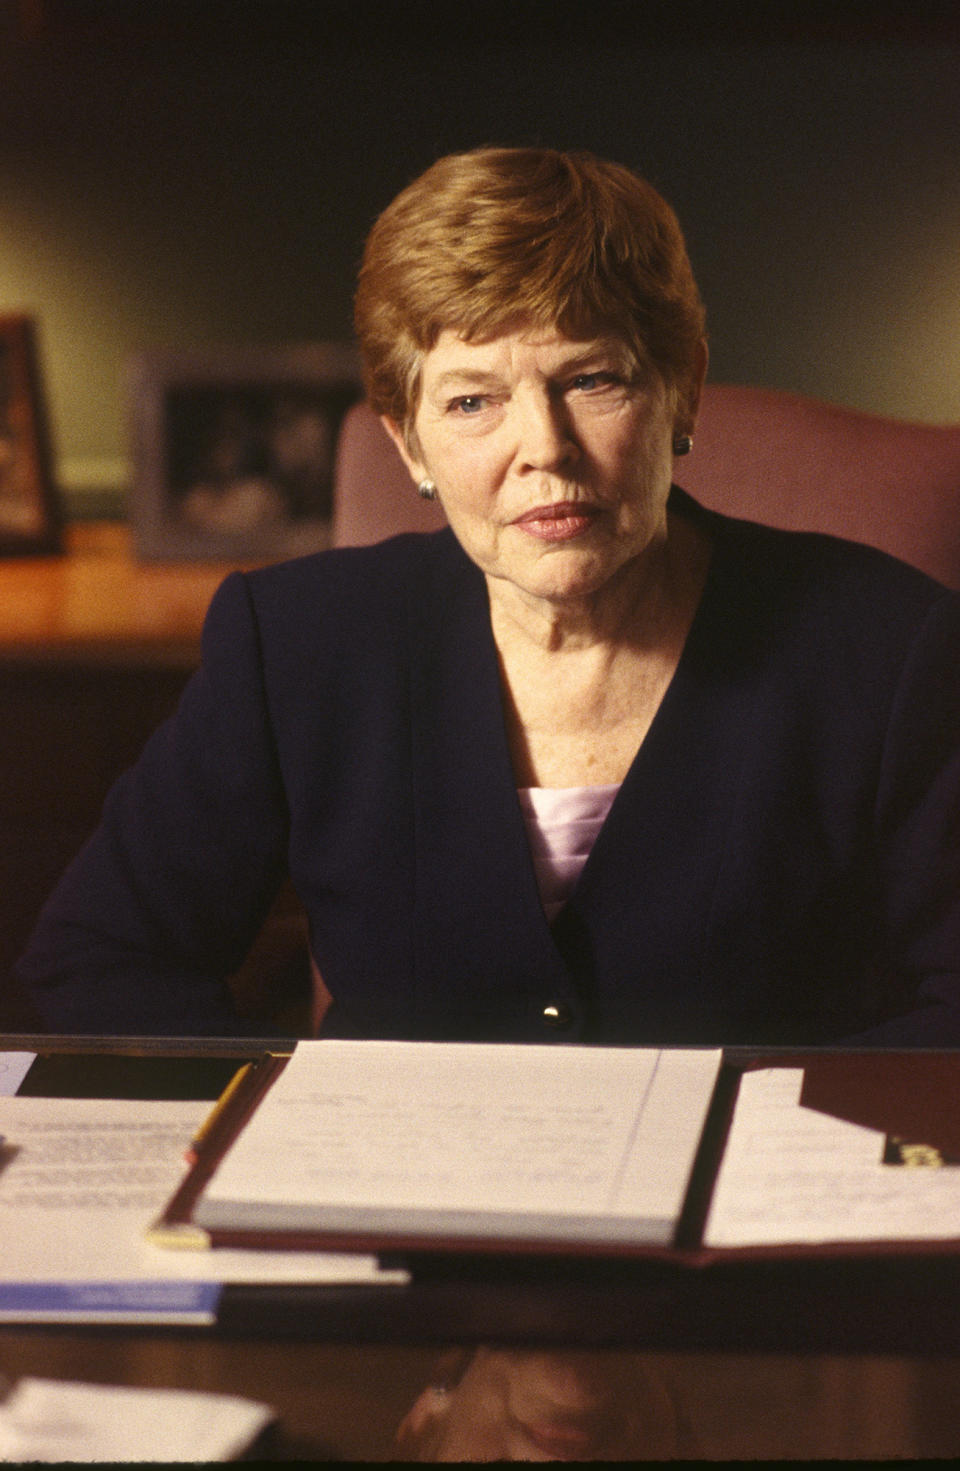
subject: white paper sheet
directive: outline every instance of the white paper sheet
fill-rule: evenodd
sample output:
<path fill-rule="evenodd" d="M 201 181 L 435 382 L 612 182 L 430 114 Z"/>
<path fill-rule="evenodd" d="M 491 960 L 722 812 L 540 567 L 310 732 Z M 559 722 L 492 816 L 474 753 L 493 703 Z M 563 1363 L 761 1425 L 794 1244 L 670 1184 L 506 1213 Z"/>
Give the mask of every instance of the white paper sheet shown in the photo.
<path fill-rule="evenodd" d="M 20 1462 L 193 1462 L 224 1461 L 238 1458 L 275 1416 L 267 1406 L 233 1396 L 168 1389 L 148 1389 L 23 1378 L 0 1408 L 0 1460 Z"/>
<path fill-rule="evenodd" d="M 209 1102 L 100 1100 L 0 1097 L 0 1133 L 7 1137 L 0 1149 L 0 1282 L 33 1281 L 97 1282 L 183 1280 L 227 1282 L 303 1281 L 310 1282 L 403 1281 L 403 1273 L 380 1273 L 374 1257 L 327 1253 L 244 1251 L 228 1249 L 209 1251 L 168 1251 L 147 1242 L 143 1234 L 170 1197 L 186 1169 L 185 1149 L 210 1108 Z"/>
<path fill-rule="evenodd" d="M 705 1243 L 724 1247 L 885 1240 L 927 1240 L 960 1237 L 960 1167 L 914 1168 L 882 1163 L 885 1135 L 799 1105 L 803 1069 L 776 1068 L 746 1072 L 741 1079 L 739 1096 L 706 1227 Z"/>

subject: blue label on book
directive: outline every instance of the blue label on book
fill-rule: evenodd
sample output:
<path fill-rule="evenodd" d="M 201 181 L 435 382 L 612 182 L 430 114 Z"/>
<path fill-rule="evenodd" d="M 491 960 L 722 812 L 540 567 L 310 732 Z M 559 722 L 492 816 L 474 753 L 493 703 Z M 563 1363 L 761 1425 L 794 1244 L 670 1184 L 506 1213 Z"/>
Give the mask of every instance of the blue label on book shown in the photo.
<path fill-rule="evenodd" d="M 190 1281 L 146 1280 L 113 1282 L 0 1282 L 0 1317 L 88 1318 L 121 1317 L 148 1320 L 187 1319 L 205 1322 L 214 1322 L 222 1284 Z"/>

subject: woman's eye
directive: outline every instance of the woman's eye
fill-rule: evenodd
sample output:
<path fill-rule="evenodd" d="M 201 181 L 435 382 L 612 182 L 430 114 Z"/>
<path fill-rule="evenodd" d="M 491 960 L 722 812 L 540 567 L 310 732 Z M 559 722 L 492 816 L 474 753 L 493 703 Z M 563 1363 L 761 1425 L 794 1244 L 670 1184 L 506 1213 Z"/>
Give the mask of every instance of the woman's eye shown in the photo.
<path fill-rule="evenodd" d="M 572 384 L 573 388 L 579 391 L 588 392 L 613 385 L 618 381 L 614 373 L 607 371 L 599 371 L 597 372 L 580 374 L 575 377 Z"/>
<path fill-rule="evenodd" d="M 449 406 L 450 411 L 456 414 L 468 415 L 474 415 L 483 409 L 487 401 L 482 395 L 466 395 L 453 400 Z"/>

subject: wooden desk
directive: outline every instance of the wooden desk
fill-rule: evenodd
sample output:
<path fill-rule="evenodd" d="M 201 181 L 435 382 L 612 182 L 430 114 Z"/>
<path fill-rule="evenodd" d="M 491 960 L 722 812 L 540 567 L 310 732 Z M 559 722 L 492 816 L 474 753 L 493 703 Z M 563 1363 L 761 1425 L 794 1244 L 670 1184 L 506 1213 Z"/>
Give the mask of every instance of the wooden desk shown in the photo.
<path fill-rule="evenodd" d="M 405 1288 L 228 1288 L 216 1329 L 0 1327 L 0 1373 L 211 1389 L 262 1398 L 279 1408 L 285 1426 L 284 1455 L 376 1459 L 388 1457 L 394 1428 L 428 1378 L 439 1348 L 496 1341 L 551 1356 L 575 1349 L 612 1375 L 637 1362 L 659 1375 L 682 1414 L 679 1456 L 711 1459 L 954 1456 L 960 1451 L 960 1433 L 953 1410 L 960 1376 L 960 1279 L 951 1258 L 928 1263 L 919 1273 L 905 1259 L 869 1263 L 742 1264 L 729 1272 L 675 1271 L 659 1262 L 635 1270 L 591 1271 L 562 1260 L 535 1271 L 449 1261 Z M 71 1067 L 83 1088 L 110 1086 L 110 1073 L 127 1088 L 139 1062 L 154 1081 L 175 1091 L 178 1066 L 190 1067 L 192 1096 L 200 1063 L 222 1076 L 224 1060 L 257 1053 L 258 1043 L 35 1039 L 29 1045 L 53 1059 L 40 1092 L 68 1091 Z M 0 1051 L 28 1040 L 0 1038 Z"/>

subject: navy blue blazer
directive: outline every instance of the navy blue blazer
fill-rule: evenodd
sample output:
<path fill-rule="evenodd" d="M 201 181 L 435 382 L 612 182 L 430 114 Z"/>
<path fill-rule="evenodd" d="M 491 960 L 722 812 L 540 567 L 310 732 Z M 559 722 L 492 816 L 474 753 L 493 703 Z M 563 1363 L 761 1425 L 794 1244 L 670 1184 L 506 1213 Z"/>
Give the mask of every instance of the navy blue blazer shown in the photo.
<path fill-rule="evenodd" d="M 672 507 L 704 521 L 716 542 L 707 584 L 678 668 L 570 900 L 551 929 L 540 904 L 510 762 L 484 579 L 448 533 L 404 536 L 371 548 L 338 550 L 225 579 L 205 623 L 203 666 L 187 687 L 177 716 L 160 728 L 108 799 L 101 824 L 48 903 L 18 971 L 52 1030 L 229 1034 L 238 1028 L 223 978 L 239 965 L 280 883 L 289 872 L 308 913 L 313 952 L 334 1000 L 325 1032 L 368 1037 L 663 1043 L 824 1044 L 856 1037 L 895 1044 L 960 1044 L 960 598 L 881 553 L 820 536 L 780 532 L 714 515 L 675 490 Z M 567 1031 L 545 1031 L 546 1005 L 568 1009 Z"/>

